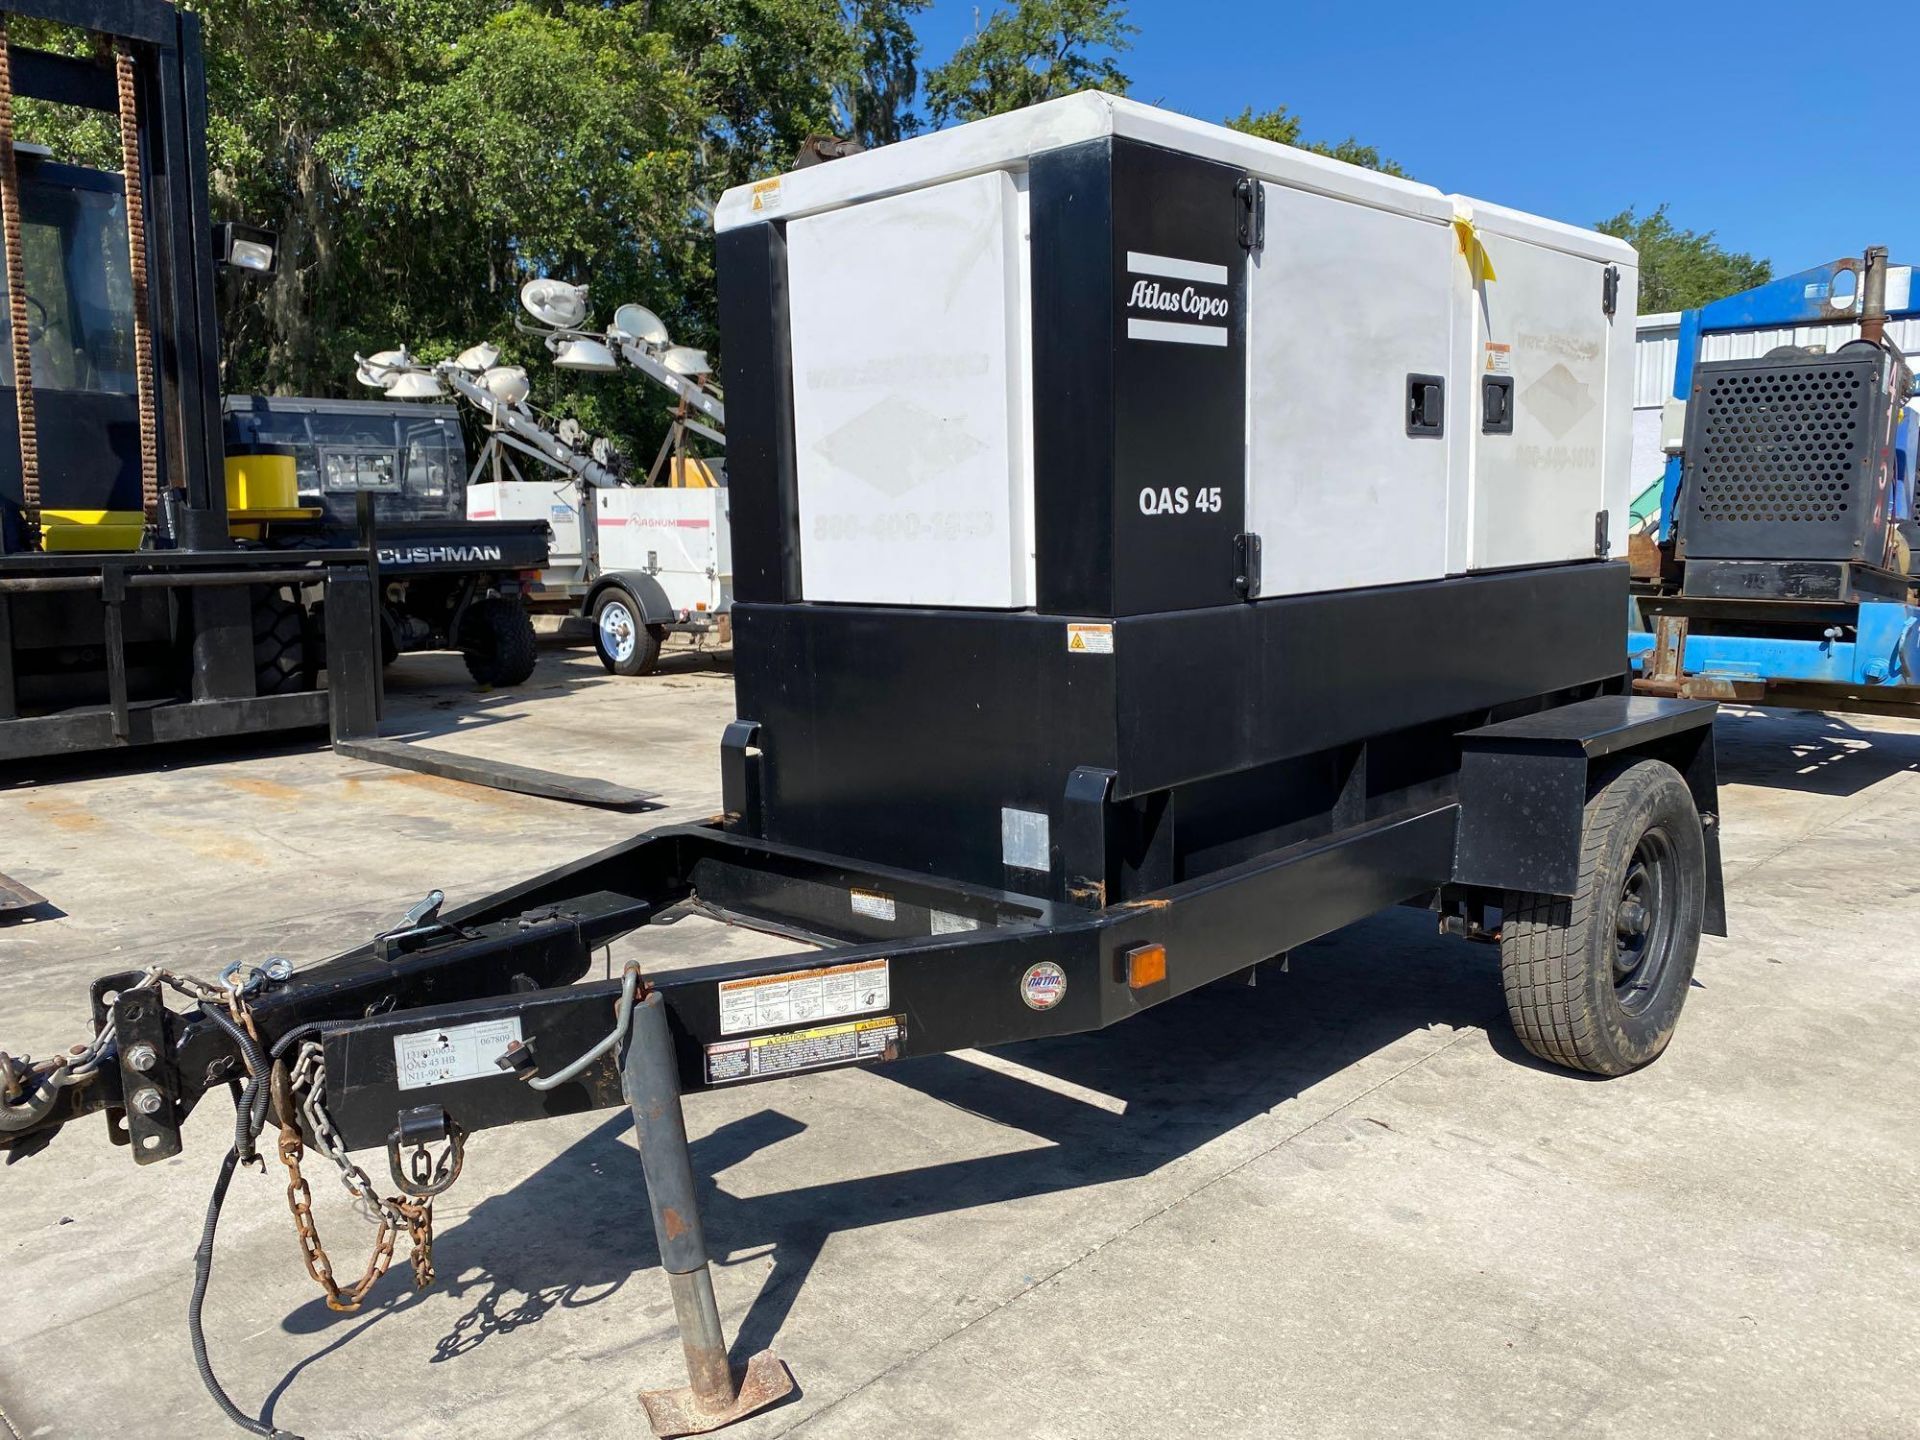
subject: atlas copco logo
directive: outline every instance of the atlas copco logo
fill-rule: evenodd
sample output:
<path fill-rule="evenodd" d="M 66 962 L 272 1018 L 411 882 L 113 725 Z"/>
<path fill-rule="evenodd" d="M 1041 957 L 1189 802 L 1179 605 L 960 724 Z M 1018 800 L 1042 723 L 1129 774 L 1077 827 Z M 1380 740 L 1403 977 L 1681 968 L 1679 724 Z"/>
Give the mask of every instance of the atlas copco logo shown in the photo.
<path fill-rule="evenodd" d="M 378 547 L 378 562 L 384 566 L 398 566 L 454 563 L 499 562 L 503 560 L 503 551 L 498 545 L 441 545 L 398 547 Z"/>
<path fill-rule="evenodd" d="M 1191 285 L 1175 289 L 1150 280 L 1135 280 L 1128 302 L 1129 308 L 1146 310 L 1198 319 L 1225 319 L 1229 309 L 1229 297 L 1203 294 Z"/>

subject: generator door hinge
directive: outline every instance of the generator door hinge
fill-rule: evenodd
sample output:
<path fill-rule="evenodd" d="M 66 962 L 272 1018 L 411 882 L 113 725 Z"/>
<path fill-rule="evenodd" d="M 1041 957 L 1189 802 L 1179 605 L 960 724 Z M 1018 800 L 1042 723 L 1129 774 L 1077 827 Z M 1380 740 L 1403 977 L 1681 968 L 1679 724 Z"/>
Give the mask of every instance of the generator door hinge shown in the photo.
<path fill-rule="evenodd" d="M 1596 513 L 1594 539 L 1594 553 L 1596 558 L 1605 559 L 1610 556 L 1610 512 L 1604 509 Z"/>
<path fill-rule="evenodd" d="M 1620 272 L 1617 266 L 1608 265 L 1603 274 L 1602 299 L 1603 313 L 1610 318 L 1616 314 L 1620 283 Z"/>
<path fill-rule="evenodd" d="M 1264 185 L 1256 177 L 1246 176 L 1236 183 L 1235 194 L 1239 210 L 1238 233 L 1239 243 L 1244 250 L 1254 253 L 1263 249 L 1265 237 L 1265 208 Z"/>
<path fill-rule="evenodd" d="M 1241 598 L 1250 600 L 1258 597 L 1261 591 L 1261 537 L 1252 533 L 1242 533 L 1235 536 L 1235 556 L 1236 572 L 1234 587 Z"/>

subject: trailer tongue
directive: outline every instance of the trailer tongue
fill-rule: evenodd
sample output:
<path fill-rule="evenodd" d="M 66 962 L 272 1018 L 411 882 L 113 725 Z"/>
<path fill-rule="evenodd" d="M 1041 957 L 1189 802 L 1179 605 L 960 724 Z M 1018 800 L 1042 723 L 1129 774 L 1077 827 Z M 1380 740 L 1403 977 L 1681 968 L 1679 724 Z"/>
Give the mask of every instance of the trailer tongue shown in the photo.
<path fill-rule="evenodd" d="M 484 1174 L 484 1129 L 624 1103 L 633 1107 L 652 1213 L 688 1360 L 689 1387 L 647 1399 L 657 1434 L 711 1430 L 780 1397 L 792 1383 L 771 1355 L 731 1374 L 699 1229 L 680 1096 L 801 1073 L 1102 1028 L 1396 904 L 1430 908 L 1441 931 L 1494 943 L 1521 1042 L 1555 1064 L 1618 1076 L 1656 1059 L 1674 1032 L 1702 930 L 1723 934 L 1711 704 L 1626 694 L 1624 565 L 1608 557 L 1624 525 L 1634 256 L 1616 242 L 1090 94 L 765 182 L 721 202 L 718 249 L 728 373 L 738 715 L 721 740 L 722 814 L 644 835 L 450 912 L 433 897 L 346 954 L 294 971 L 235 968 L 217 988 L 150 971 L 96 981 L 90 1042 L 56 1063 L 8 1066 L 0 1144 L 37 1149 L 62 1123 L 99 1109 L 142 1164 L 179 1152 L 184 1118 L 211 1088 L 241 1084 L 234 1154 L 245 1156 L 272 1115 L 290 1169 L 316 1148 L 384 1218 L 371 1275 L 408 1233 L 419 1284 L 430 1278 L 433 1197 Z M 793 951 L 751 960 L 587 981 L 601 946 L 691 912 L 793 939 Z M 334 1304 L 358 1304 L 366 1285 L 340 1286 L 296 1197 L 303 1253 Z M 391 1196 L 351 1158 L 384 1148 Z"/>

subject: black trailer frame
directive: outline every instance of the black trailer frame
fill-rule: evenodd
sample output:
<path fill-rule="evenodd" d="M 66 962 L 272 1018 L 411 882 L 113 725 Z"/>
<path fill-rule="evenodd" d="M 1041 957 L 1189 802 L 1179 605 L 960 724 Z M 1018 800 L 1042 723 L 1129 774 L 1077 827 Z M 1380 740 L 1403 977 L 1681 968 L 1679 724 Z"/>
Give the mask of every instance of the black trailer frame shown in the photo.
<path fill-rule="evenodd" d="M 790 1075 L 1099 1029 L 1204 985 L 1242 973 L 1388 906 L 1415 905 L 1435 911 L 1442 931 L 1486 940 L 1498 934 L 1494 914 L 1512 891 L 1570 896 L 1576 884 L 1585 799 L 1596 782 L 1631 759 L 1658 758 L 1681 772 L 1701 814 L 1708 862 L 1704 930 L 1724 935 L 1711 703 L 1605 694 L 1460 732 L 1450 783 L 1422 804 L 1350 822 L 1123 901 L 1086 885 L 1071 899 L 1044 898 L 867 863 L 760 839 L 758 726 L 737 720 L 722 739 L 724 812 L 708 822 L 653 830 L 443 915 L 435 894 L 398 926 L 343 954 L 277 980 L 258 973 L 249 1009 L 263 1050 L 282 1057 L 294 1043 L 317 1039 L 325 1054 L 325 1109 L 347 1150 L 385 1148 L 398 1176 L 402 1149 L 512 1124 L 626 1104 L 634 1105 L 656 1223 L 694 1378 L 694 1393 L 647 1397 L 660 1434 L 712 1428 L 776 1398 L 791 1383 L 770 1356 L 757 1357 L 742 1382 L 728 1377 L 697 1234 L 690 1161 L 678 1115 L 680 1095 Z M 246 1076 L 245 1056 L 230 1027 L 203 1013 L 169 1011 L 160 988 L 135 971 L 101 976 L 92 987 L 93 1030 L 115 1025 L 117 1062 L 57 1091 L 37 1125 L 0 1132 L 0 1146 L 31 1151 L 79 1114 L 105 1109 L 111 1137 L 145 1165 L 180 1153 L 184 1118 L 207 1093 Z M 637 977 L 639 1001 L 628 1033 L 606 1036 L 629 978 L 586 981 L 601 949 L 626 933 L 693 913 L 795 940 L 794 951 Z M 741 1025 L 725 997 L 755 982 L 845 978 L 838 1011 Z M 1095 876 L 1108 870 L 1107 773 L 1081 767 L 1067 787 L 1082 819 L 1066 840 L 1068 873 Z M 494 1066 L 439 1082 L 401 1073 L 400 1055 L 450 1031 L 495 1036 Z M 612 1038 L 574 1077 L 546 1090 L 523 1082 L 561 1070 Z"/>
<path fill-rule="evenodd" d="M 0 761 L 145 744 L 332 725 L 336 738 L 375 734 L 380 701 L 368 553 L 350 543 L 293 557 L 236 548 L 229 533 L 218 378 L 214 227 L 208 201 L 206 78 L 199 16 L 161 0 L 6 0 L 6 13 L 112 36 L 127 45 L 134 67 L 158 453 L 152 547 L 130 551 L 10 552 L 0 524 Z M 326 599 L 329 688 L 324 692 L 260 695 L 253 660 L 252 596 L 259 588 L 322 585 Z M 15 94 L 115 114 L 118 103 L 114 64 L 15 45 L 8 47 Z M 98 659 L 87 680 L 99 703 L 82 698 L 39 703 L 21 666 L 27 641 Z M 147 684 L 130 687 L 129 646 L 144 640 L 169 652 Z M 56 393 L 43 391 L 42 407 L 57 424 Z"/>

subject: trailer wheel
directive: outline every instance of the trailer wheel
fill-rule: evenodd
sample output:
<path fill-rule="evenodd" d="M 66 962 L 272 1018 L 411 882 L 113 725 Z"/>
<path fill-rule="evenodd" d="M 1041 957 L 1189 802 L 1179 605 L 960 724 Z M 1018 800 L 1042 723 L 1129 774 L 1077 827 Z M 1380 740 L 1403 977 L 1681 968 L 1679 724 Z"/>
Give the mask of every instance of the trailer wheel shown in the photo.
<path fill-rule="evenodd" d="M 1529 1052 L 1551 1063 L 1599 1075 L 1618 1076 L 1657 1059 L 1671 1039 L 1693 975 L 1707 887 L 1701 823 L 1690 792 L 1677 771 L 1663 762 L 1642 759 L 1617 771 L 1592 791 L 1585 805 L 1577 890 L 1572 898 L 1509 892 L 1501 932 L 1501 967 L 1508 1007 L 1517 1036 Z"/>
<path fill-rule="evenodd" d="M 277 588 L 255 587 L 252 599 L 252 627 L 256 694 L 263 697 L 304 691 L 312 687 L 313 673 L 307 664 L 305 614 L 299 602 Z"/>
<path fill-rule="evenodd" d="M 489 597 L 471 604 L 461 622 L 458 642 L 470 674 L 476 683 L 491 686 L 515 686 L 530 678 L 536 663 L 535 637 L 531 619 L 524 606 L 500 597 Z"/>
<path fill-rule="evenodd" d="M 662 646 L 668 634 L 666 626 L 642 624 L 640 606 L 626 589 L 614 585 L 601 594 L 594 607 L 594 641 L 597 654 L 609 672 L 625 676 L 640 676 L 653 673 L 657 667 Z"/>

